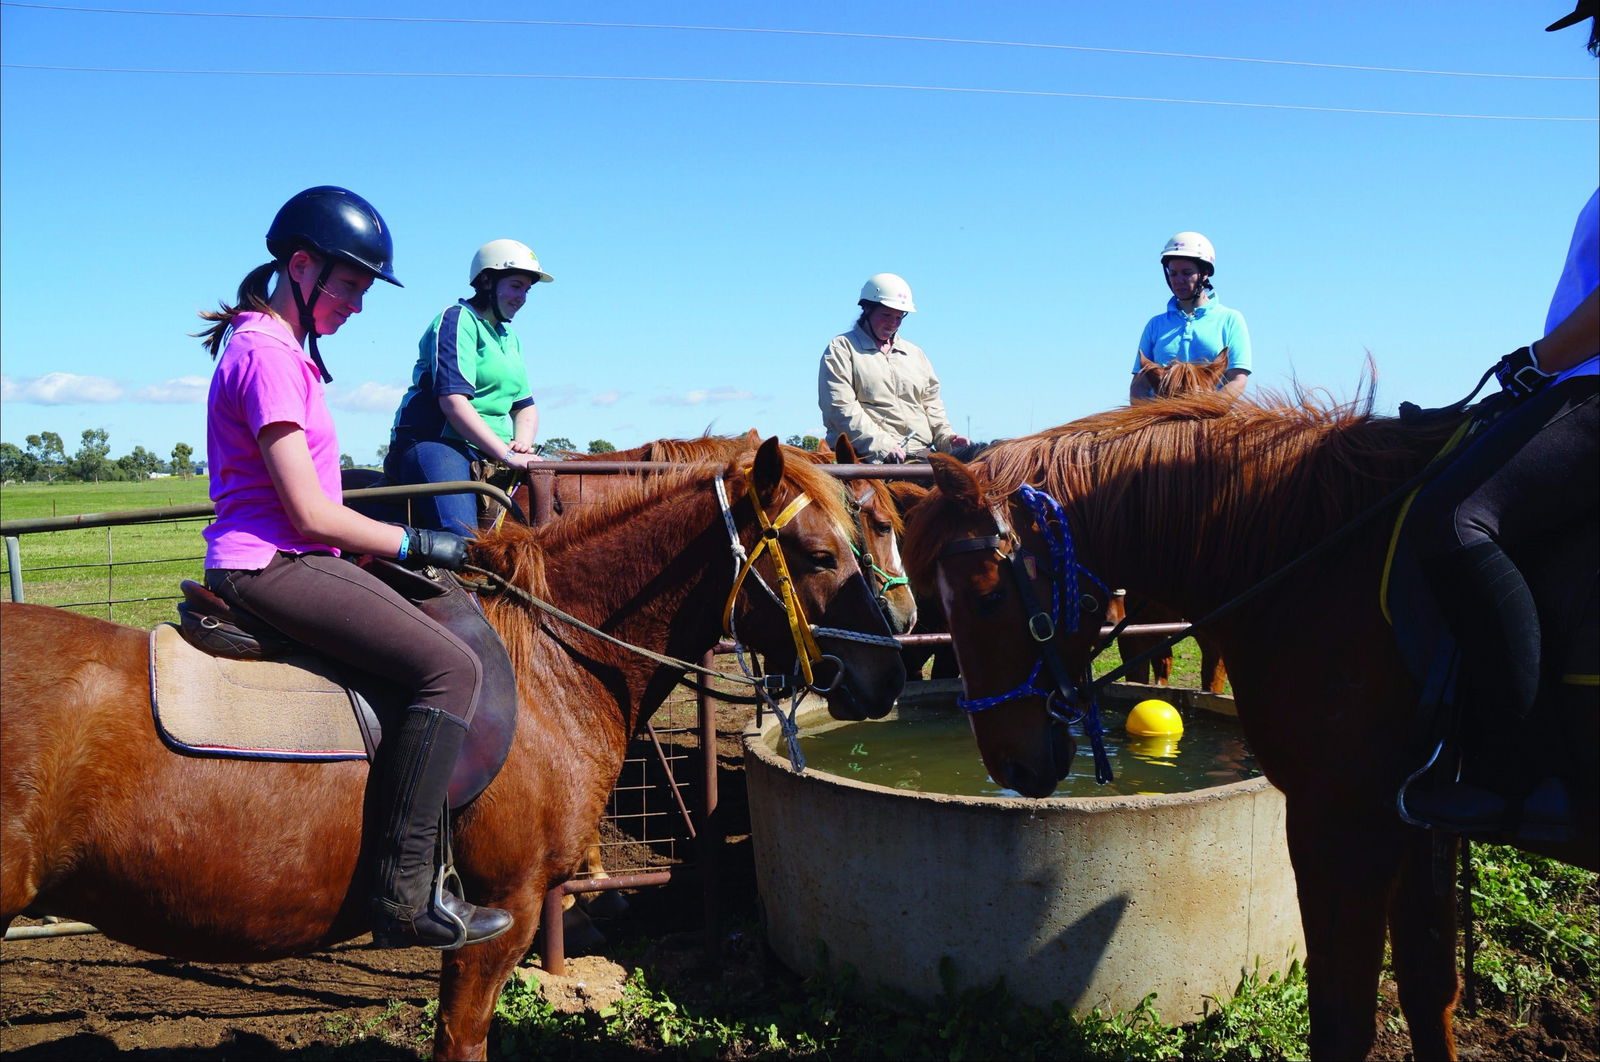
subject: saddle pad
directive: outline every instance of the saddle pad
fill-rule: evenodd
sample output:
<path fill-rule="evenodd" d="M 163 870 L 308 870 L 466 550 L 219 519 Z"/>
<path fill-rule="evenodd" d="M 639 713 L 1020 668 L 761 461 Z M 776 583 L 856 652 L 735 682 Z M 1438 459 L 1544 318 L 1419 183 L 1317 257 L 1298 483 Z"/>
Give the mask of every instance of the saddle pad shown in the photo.
<path fill-rule="evenodd" d="M 157 730 L 170 746 L 193 754 L 261 759 L 328 761 L 367 758 L 362 733 L 354 714 L 351 698 L 327 662 L 307 654 L 269 661 L 232 660 L 211 656 L 187 643 L 174 624 L 163 623 L 152 631 L 150 656 L 152 710 Z"/>

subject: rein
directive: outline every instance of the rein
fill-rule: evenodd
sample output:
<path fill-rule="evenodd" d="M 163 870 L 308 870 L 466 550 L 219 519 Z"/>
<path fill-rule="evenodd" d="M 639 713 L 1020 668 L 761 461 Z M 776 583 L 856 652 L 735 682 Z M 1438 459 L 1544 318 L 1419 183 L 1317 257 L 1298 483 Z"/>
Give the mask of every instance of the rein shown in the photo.
<path fill-rule="evenodd" d="M 824 694 L 832 691 L 844 675 L 844 664 L 838 657 L 821 653 L 817 638 L 845 640 L 899 649 L 899 642 L 891 635 L 880 635 L 809 624 L 778 539 L 778 532 L 812 501 L 806 493 L 799 494 L 775 519 L 768 519 L 750 477 L 746 488 L 762 532 L 754 548 L 748 552 L 739 539 L 721 472 L 714 479 L 716 496 L 730 540 L 736 574 L 724 609 L 723 632 L 733 639 L 743 675 L 724 672 L 646 649 L 611 635 L 527 591 L 497 572 L 468 563 L 464 568 L 550 616 L 613 645 L 657 663 L 683 671 L 753 687 L 755 697 L 727 697 L 738 702 L 765 704 L 781 721 L 795 770 L 803 770 L 804 760 L 799 749 L 795 718 L 800 700 L 808 690 Z M 738 596 L 748 575 L 783 609 L 797 652 L 797 676 L 755 675 L 745 658 L 745 649 L 736 632 L 734 618 Z M 776 593 L 753 565 L 763 551 L 770 553 L 778 585 Z M 816 666 L 828 660 L 835 666 L 832 682 L 825 686 L 816 682 Z M 787 714 L 777 705 L 772 695 L 792 692 L 793 704 Z M 470 589 L 485 589 L 484 584 L 461 582 Z"/>
<path fill-rule="evenodd" d="M 736 683 L 757 686 L 763 685 L 763 679 L 709 669 L 695 663 L 652 651 L 618 638 L 588 623 L 527 591 L 499 573 L 469 563 L 463 566 L 465 570 L 481 576 L 501 589 L 510 592 L 528 604 L 563 622 L 609 643 L 661 664 Z M 485 587 L 458 579 L 468 590 L 481 591 Z"/>

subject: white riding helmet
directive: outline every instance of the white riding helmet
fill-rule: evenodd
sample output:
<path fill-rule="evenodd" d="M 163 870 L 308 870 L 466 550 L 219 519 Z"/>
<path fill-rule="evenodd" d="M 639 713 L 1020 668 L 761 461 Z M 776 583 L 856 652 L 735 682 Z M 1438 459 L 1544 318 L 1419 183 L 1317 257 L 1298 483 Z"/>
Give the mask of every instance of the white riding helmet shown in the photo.
<path fill-rule="evenodd" d="M 537 282 L 551 282 L 555 279 L 540 268 L 539 261 L 529 247 L 518 241 L 510 239 L 496 239 L 485 244 L 473 255 L 468 284 L 474 283 L 485 270 L 502 271 L 509 270 L 531 274 Z"/>
<path fill-rule="evenodd" d="M 1209 240 L 1199 232 L 1185 231 L 1175 235 L 1168 240 L 1160 255 L 1162 264 L 1170 257 L 1182 257 L 1200 260 L 1214 272 L 1215 266 L 1215 252 Z"/>
<path fill-rule="evenodd" d="M 878 273 L 869 278 L 862 287 L 859 301 L 879 303 L 887 307 L 909 313 L 915 312 L 911 289 L 904 279 L 893 273 Z"/>

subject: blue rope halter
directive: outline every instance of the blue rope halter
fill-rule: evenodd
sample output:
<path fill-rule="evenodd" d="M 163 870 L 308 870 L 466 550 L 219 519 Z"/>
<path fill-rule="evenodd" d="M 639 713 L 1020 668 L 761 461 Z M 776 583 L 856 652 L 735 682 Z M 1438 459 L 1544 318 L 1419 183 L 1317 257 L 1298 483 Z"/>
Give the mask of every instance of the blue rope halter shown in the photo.
<path fill-rule="evenodd" d="M 1080 703 L 1081 687 L 1073 681 L 1054 645 L 1065 603 L 1066 632 L 1077 632 L 1081 617 L 1078 575 L 1080 571 L 1109 595 L 1103 583 L 1091 572 L 1077 563 L 1072 535 L 1063 507 L 1047 493 L 1025 484 L 1017 492 L 1032 512 L 1034 524 L 1044 539 L 1052 567 L 1050 614 L 1035 609 L 1028 575 L 1022 566 L 1029 557 L 1017 544 L 1010 557 L 1010 565 L 1025 606 L 1031 611 L 1027 622 L 1030 635 L 1040 648 L 1032 669 L 1020 685 L 1004 693 L 982 698 L 959 698 L 956 703 L 967 713 L 976 713 L 1022 697 L 1041 696 L 1051 717 L 1067 725 L 1080 724 L 1094 754 L 1096 781 L 1102 785 L 1114 779 L 1105 748 L 1097 701 L 1091 695 L 1085 704 Z M 1037 680 L 1047 665 L 1055 684 L 1049 689 L 1039 687 Z"/>

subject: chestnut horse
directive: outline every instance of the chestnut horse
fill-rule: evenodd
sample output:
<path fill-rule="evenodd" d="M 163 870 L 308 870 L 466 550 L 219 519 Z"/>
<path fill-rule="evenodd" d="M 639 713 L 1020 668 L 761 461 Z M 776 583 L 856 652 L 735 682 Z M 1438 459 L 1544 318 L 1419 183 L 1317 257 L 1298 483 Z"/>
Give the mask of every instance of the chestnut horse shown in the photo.
<path fill-rule="evenodd" d="M 0 727 L 0 922 L 26 911 L 89 920 L 111 937 L 145 950 L 201 961 L 256 962 L 328 947 L 366 932 L 367 871 L 360 860 L 365 763 L 276 763 L 181 756 L 164 746 L 151 720 L 147 632 L 40 605 L 0 604 L 5 649 Z M 619 639 L 682 659 L 696 660 L 718 640 L 726 608 L 735 610 L 738 630 L 773 661 L 795 660 L 787 612 L 748 578 L 736 596 L 730 535 L 712 481 L 724 477 L 739 542 L 753 550 L 765 524 L 804 494 L 811 500 L 781 528 L 777 541 L 807 622 L 865 633 L 881 644 L 840 638 L 819 627 L 816 636 L 840 665 L 829 708 L 843 719 L 887 714 L 904 681 L 903 668 L 853 556 L 849 518 L 834 482 L 809 462 L 787 461 L 774 438 L 735 462 L 639 481 L 636 490 L 584 516 L 539 529 L 507 525 L 473 544 L 474 562 Z M 519 681 L 519 722 L 506 764 L 490 786 L 457 817 L 455 856 L 467 897 L 514 913 L 514 928 L 497 939 L 443 954 L 434 1058 L 483 1058 L 498 992 L 529 946 L 547 887 L 572 874 L 618 773 L 630 736 L 669 694 L 681 672 L 546 616 L 512 593 L 486 599 L 486 612 L 506 642 Z M 779 586 L 770 553 L 756 565 L 770 585 Z"/>
<path fill-rule="evenodd" d="M 1225 346 L 1212 360 L 1205 362 L 1188 362 L 1176 359 L 1163 365 L 1142 356 L 1138 384 L 1148 392 L 1145 401 L 1169 398 L 1198 393 L 1213 394 L 1221 385 L 1228 366 L 1228 350 Z M 1134 624 L 1178 623 L 1185 618 L 1180 610 L 1154 600 L 1114 598 L 1105 620 L 1113 625 L 1124 618 L 1124 610 L 1134 613 Z M 1224 694 L 1227 680 L 1223 659 L 1211 631 L 1202 628 L 1192 635 L 1201 652 L 1200 688 L 1212 693 Z M 1173 663 L 1173 650 L 1169 647 L 1151 658 L 1128 669 L 1124 677 L 1130 682 L 1169 685 Z M 1117 641 L 1120 658 L 1125 661 L 1134 660 L 1158 646 L 1163 640 L 1160 635 L 1124 634 Z"/>
<path fill-rule="evenodd" d="M 1427 754 L 1417 708 L 1419 690 L 1379 609 L 1379 583 L 1397 504 L 1383 504 L 1382 515 L 1353 525 L 1352 518 L 1386 501 L 1437 453 L 1460 418 L 1405 421 L 1374 416 L 1359 402 L 1341 407 L 1308 400 L 1273 408 L 1203 395 L 1124 407 L 995 447 L 971 466 L 935 456 L 935 492 L 908 516 L 906 556 L 915 586 L 936 589 L 947 613 L 969 698 L 991 698 L 1017 689 L 1041 654 L 1024 632 L 1023 579 L 1010 557 L 1049 556 L 1041 541 L 1058 543 L 1055 578 L 1068 568 L 1093 598 L 1088 572 L 1201 617 L 1277 572 L 1281 577 L 1225 616 L 1215 631 L 1228 658 L 1239 717 L 1264 773 L 1285 794 L 1289 843 L 1307 948 L 1312 1056 L 1330 1059 L 1364 1058 L 1373 1044 L 1378 980 L 1388 930 L 1395 976 L 1417 1058 L 1454 1057 L 1451 1017 L 1457 996 L 1455 892 L 1434 878 L 1434 854 L 1449 868 L 1455 840 L 1403 824 L 1395 808 L 1396 790 Z M 1597 687 L 1582 684 L 1564 646 L 1551 645 L 1546 694 L 1555 768 L 1565 776 L 1577 818 L 1574 841 L 1537 850 L 1593 870 L 1597 862 Z M 995 779 L 1030 796 L 1047 796 L 1069 768 L 1071 749 L 1043 696 L 1026 692 L 970 716 L 984 763 Z M 1074 634 L 1064 619 L 1048 639 L 1069 675 L 1085 677 L 1099 619 L 1087 606 Z M 1595 540 L 1593 527 L 1573 529 L 1582 560 L 1564 574 L 1594 605 Z M 1065 519 L 1048 518 L 1046 541 L 1017 486 L 1026 482 L 1059 500 Z M 1286 566 L 1342 528 L 1342 538 L 1308 565 Z M 1049 571 L 1029 595 L 1050 602 Z M 1587 651 L 1595 635 L 1563 630 L 1578 636 L 1571 650 Z M 1083 704 L 1083 686 L 1065 697 Z"/>

